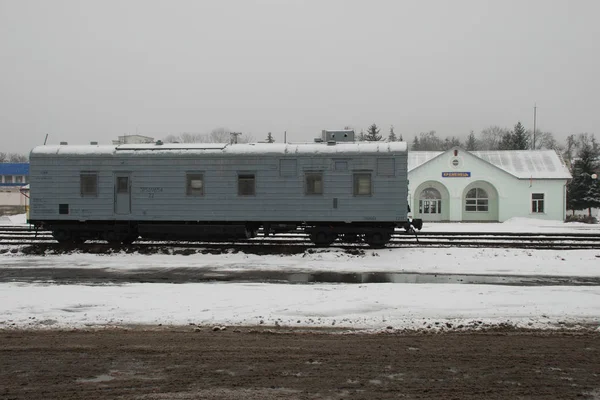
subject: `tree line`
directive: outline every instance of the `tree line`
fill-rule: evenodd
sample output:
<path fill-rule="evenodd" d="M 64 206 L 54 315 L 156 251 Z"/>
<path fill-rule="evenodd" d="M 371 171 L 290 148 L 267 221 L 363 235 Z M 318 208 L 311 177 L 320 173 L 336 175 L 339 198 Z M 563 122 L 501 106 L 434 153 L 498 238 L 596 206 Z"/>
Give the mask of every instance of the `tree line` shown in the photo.
<path fill-rule="evenodd" d="M 470 151 L 485 150 L 517 150 L 540 149 L 552 149 L 561 151 L 564 147 L 560 145 L 551 132 L 536 131 L 535 140 L 531 131 L 525 129 L 520 121 L 511 129 L 495 126 L 491 126 L 482 130 L 478 136 L 472 130 L 464 141 L 455 136 L 448 136 L 444 138 L 438 136 L 435 130 L 418 133 L 409 144 L 409 149 L 416 151 L 445 151 L 453 147 L 458 146 Z M 392 141 L 404 141 L 402 134 L 396 135 L 393 125 L 390 127 L 388 135 L 384 138 L 380 128 L 375 124 L 371 124 L 366 132 L 362 130 L 357 134 L 357 141 L 377 141 L 381 140 Z"/>
<path fill-rule="evenodd" d="M 229 143 L 235 135 L 236 142 L 241 143 L 249 143 L 254 141 L 254 137 L 251 135 L 245 135 L 233 132 L 226 128 L 220 127 L 212 130 L 208 133 L 192 133 L 186 132 L 176 135 L 171 134 L 164 138 L 163 142 L 168 143 Z"/>
<path fill-rule="evenodd" d="M 16 153 L 10 153 L 0 152 L 0 163 L 21 163 L 28 162 L 28 157 L 25 155 L 20 154 Z"/>
<path fill-rule="evenodd" d="M 485 150 L 500 150 L 561 149 L 561 147 L 551 132 L 546 132 L 536 131 L 535 139 L 531 131 L 525 129 L 525 128 L 519 121 L 512 129 L 504 128 L 497 126 L 491 126 L 482 130 L 478 136 L 472 130 L 464 141 L 455 136 L 439 137 L 434 130 L 420 133 L 414 136 L 413 140 L 409 143 L 410 150 L 419 151 L 445 151 L 453 147 L 458 146 L 470 151 Z M 374 140 L 372 132 L 379 132 L 379 128 L 374 124 L 369 127 L 367 134 L 359 133 L 359 140 Z M 397 136 L 392 125 L 387 138 L 388 141 L 402 140 L 402 135 Z"/>

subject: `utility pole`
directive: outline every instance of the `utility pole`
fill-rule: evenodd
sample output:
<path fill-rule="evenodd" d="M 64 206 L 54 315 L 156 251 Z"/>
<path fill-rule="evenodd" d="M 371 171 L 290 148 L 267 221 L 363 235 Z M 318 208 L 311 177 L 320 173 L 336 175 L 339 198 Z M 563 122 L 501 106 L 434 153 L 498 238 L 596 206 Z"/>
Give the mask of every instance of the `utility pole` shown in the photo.
<path fill-rule="evenodd" d="M 231 138 L 230 143 L 233 144 L 237 144 L 238 142 L 238 136 L 242 134 L 241 132 L 230 132 L 230 136 Z"/>
<path fill-rule="evenodd" d="M 533 130 L 533 137 L 532 146 L 532 150 L 535 150 L 536 136 L 536 115 L 537 107 L 535 103 L 534 104 L 534 111 Z"/>

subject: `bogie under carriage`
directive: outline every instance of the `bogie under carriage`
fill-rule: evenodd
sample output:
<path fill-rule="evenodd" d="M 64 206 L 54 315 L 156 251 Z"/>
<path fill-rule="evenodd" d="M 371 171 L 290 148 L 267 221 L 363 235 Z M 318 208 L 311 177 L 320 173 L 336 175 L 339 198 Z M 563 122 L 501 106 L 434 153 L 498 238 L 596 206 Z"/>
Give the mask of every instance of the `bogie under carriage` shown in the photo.
<path fill-rule="evenodd" d="M 40 146 L 33 149 L 30 156 L 30 179 L 31 195 L 29 223 L 52 230 L 54 237 L 61 242 L 79 242 L 99 239 L 114 243 L 131 243 L 139 237 L 168 240 L 229 240 L 255 237 L 260 228 L 266 235 L 303 228 L 315 245 L 326 246 L 337 240 L 352 242 L 363 241 L 374 247 L 385 246 L 396 227 L 410 228 L 407 212 L 407 148 L 404 142 L 368 142 L 285 144 L 157 144 L 106 146 Z M 420 228 L 420 221 L 413 221 L 415 227 Z"/>

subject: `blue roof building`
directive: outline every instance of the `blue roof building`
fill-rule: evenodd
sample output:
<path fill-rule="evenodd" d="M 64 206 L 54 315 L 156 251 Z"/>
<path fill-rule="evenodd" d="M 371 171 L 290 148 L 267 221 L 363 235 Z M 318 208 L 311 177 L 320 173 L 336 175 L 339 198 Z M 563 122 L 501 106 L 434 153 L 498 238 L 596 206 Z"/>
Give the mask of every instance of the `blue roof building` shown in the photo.
<path fill-rule="evenodd" d="M 25 185 L 29 180 L 29 163 L 0 163 L 0 186 L 5 187 L 19 187 Z"/>

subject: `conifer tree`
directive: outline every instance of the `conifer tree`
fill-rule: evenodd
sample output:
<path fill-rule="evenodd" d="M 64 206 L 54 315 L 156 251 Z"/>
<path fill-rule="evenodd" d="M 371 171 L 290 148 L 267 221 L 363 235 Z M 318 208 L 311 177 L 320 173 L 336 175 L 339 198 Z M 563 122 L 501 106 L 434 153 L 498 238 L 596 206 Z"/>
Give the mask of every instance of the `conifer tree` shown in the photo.
<path fill-rule="evenodd" d="M 511 132 L 507 132 L 502 135 L 502 136 L 498 145 L 498 149 L 501 150 L 513 150 L 513 136 Z"/>
<path fill-rule="evenodd" d="M 461 147 L 461 143 L 459 138 L 458 138 L 454 136 L 450 137 L 446 137 L 442 145 L 442 150 L 445 151 L 450 149 L 454 147 Z"/>
<path fill-rule="evenodd" d="M 389 134 L 388 139 L 389 142 L 393 142 L 397 140 L 397 138 L 395 134 L 393 124 L 391 127 L 390 125 L 390 130 Z"/>
<path fill-rule="evenodd" d="M 511 141 L 512 141 L 511 146 L 511 150 L 525 150 L 529 149 L 529 139 L 526 131 L 522 124 L 519 121 L 515 126 L 512 134 Z"/>
<path fill-rule="evenodd" d="M 579 138 L 577 158 L 573 165 L 572 174 L 573 178 L 569 183 L 567 187 L 567 208 L 573 210 L 579 210 L 588 209 L 588 215 L 591 216 L 591 208 L 600 207 L 600 182 L 597 177 L 597 174 L 600 168 L 598 159 L 600 156 L 600 149 L 593 135 L 590 137 L 586 134 L 582 134 Z M 596 179 L 592 178 L 596 174 Z"/>
<path fill-rule="evenodd" d="M 465 143 L 466 150 L 470 151 L 474 151 L 477 150 L 477 141 L 475 137 L 474 131 L 471 131 Z"/>
<path fill-rule="evenodd" d="M 412 143 L 411 148 L 411 150 L 416 151 L 420 150 L 420 144 L 418 136 L 415 136 Z"/>
<path fill-rule="evenodd" d="M 379 134 L 380 130 L 375 123 L 368 128 L 367 133 L 365 137 L 365 140 L 370 141 L 377 141 L 381 140 L 382 136 Z"/>

